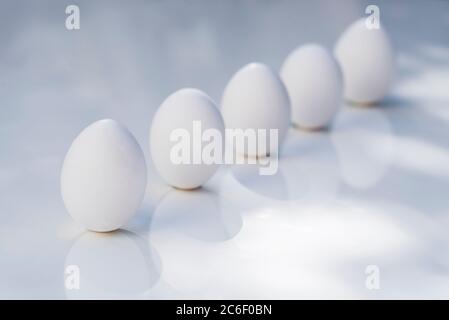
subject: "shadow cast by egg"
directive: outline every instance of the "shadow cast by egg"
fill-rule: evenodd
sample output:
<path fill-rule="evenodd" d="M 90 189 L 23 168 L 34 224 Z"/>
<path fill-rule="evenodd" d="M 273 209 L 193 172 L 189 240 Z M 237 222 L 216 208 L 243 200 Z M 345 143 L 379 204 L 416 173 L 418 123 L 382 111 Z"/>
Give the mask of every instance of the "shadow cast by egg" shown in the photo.
<path fill-rule="evenodd" d="M 129 231 L 120 230 L 115 232 L 105 233 L 85 232 L 76 239 L 66 257 L 64 273 L 64 284 L 67 299 L 140 299 L 160 280 L 161 266 L 159 255 L 151 245 L 144 239 Z"/>

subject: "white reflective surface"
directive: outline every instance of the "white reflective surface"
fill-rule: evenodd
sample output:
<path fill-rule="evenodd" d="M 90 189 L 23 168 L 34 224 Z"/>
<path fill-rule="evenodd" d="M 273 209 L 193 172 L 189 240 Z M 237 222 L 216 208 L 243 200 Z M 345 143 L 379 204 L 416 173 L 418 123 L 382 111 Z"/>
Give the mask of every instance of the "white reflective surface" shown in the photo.
<path fill-rule="evenodd" d="M 290 129 L 276 176 L 260 176 L 255 166 L 223 167 L 202 189 L 187 193 L 167 187 L 156 174 L 149 157 L 148 134 L 153 113 L 169 93 L 186 86 L 201 88 L 218 102 L 228 78 L 244 64 L 258 60 L 278 69 L 289 52 L 299 45 L 313 40 L 331 47 L 347 25 L 364 14 L 365 3 L 350 0 L 338 5 L 336 1 L 221 1 L 217 3 L 198 0 L 183 4 L 179 1 L 148 2 L 80 1 L 81 31 L 65 30 L 65 4 L 52 1 L 1 1 L 0 19 L 5 26 L 0 31 L 0 286 L 0 298 L 133 298 L 137 299 L 206 298 L 449 298 L 449 37 L 449 3 L 444 1 L 408 1 L 380 2 L 381 19 L 389 31 L 397 53 L 398 70 L 393 90 L 382 105 L 366 109 L 344 105 L 329 131 L 309 132 Z M 124 123 L 136 136 L 147 157 L 149 176 L 146 197 L 140 211 L 122 231 L 105 235 L 88 233 L 69 218 L 62 203 L 59 186 L 61 164 L 72 140 L 87 124 L 108 116 Z M 365 268 L 371 264 L 380 267 L 380 290 L 367 290 Z M 67 288 L 66 266 L 79 266 L 79 289 Z"/>

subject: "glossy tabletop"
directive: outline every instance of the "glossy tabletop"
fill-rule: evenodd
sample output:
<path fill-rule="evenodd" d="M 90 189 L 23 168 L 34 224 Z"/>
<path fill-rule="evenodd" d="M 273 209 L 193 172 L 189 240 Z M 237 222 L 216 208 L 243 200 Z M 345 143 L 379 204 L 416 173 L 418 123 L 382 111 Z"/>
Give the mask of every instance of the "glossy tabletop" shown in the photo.
<path fill-rule="evenodd" d="M 344 104 L 330 129 L 312 133 L 290 128 L 276 176 L 260 176 L 253 166 L 224 166 L 203 188 L 192 192 L 178 191 L 164 184 L 152 166 L 148 143 L 149 128 L 154 111 L 170 93 L 184 87 L 199 87 L 219 103 L 224 86 L 235 71 L 248 62 L 259 61 L 278 69 L 289 52 L 303 43 L 316 42 L 332 48 L 340 34 L 354 20 L 363 16 L 369 2 L 351 1 L 128 1 L 77 1 L 81 14 L 81 30 L 65 30 L 67 1 L 0 1 L 0 256 L 0 298 L 132 298 L 136 299 L 199 298 L 369 298 L 449 298 L 449 1 L 379 1 L 381 23 L 388 29 L 397 54 L 397 71 L 393 89 L 381 105 L 363 108 Z M 146 155 L 149 172 L 148 188 L 141 209 L 123 230 L 106 234 L 87 232 L 70 218 L 61 200 L 59 180 L 62 162 L 72 140 L 86 125 L 103 118 L 113 118 L 125 124 L 137 138 Z M 67 266 L 79 267 L 79 289 L 67 285 Z M 375 269 L 380 287 L 372 289 L 369 283 Z"/>

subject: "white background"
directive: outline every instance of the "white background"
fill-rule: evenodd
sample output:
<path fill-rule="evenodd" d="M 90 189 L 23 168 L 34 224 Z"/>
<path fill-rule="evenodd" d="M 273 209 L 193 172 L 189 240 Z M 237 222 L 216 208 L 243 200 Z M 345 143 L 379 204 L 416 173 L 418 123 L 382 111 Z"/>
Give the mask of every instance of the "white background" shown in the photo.
<path fill-rule="evenodd" d="M 81 10 L 81 30 L 65 30 L 65 7 L 75 1 L 12 1 L 0 0 L 0 298 L 371 298 L 449 298 L 449 1 L 200 1 L 76 1 Z M 200 190 L 185 193 L 166 186 L 152 168 L 147 138 L 153 113 L 168 94 L 185 86 L 202 89 L 218 102 L 230 76 L 243 65 L 257 60 L 278 69 L 289 52 L 299 45 L 316 41 L 331 49 L 341 32 L 354 20 L 364 15 L 365 6 L 372 3 L 379 4 L 381 21 L 389 31 L 397 54 L 397 76 L 393 89 L 383 104 L 372 108 L 343 107 L 330 131 L 311 133 L 290 129 L 278 175 L 261 178 L 254 169 L 225 167 Z M 140 210 L 123 231 L 104 235 L 87 232 L 67 215 L 60 196 L 59 183 L 61 164 L 71 142 L 84 127 L 101 118 L 113 118 L 125 124 L 136 136 L 147 157 L 149 176 L 146 198 Z M 65 290 L 63 269 L 71 263 L 80 266 L 80 290 Z M 380 290 L 367 290 L 365 269 L 369 264 L 380 267 Z"/>

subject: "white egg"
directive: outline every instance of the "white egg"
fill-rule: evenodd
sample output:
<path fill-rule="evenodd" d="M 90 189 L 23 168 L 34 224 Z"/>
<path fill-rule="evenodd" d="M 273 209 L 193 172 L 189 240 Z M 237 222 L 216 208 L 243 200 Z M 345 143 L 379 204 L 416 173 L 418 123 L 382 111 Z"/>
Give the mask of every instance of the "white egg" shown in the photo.
<path fill-rule="evenodd" d="M 361 104 L 372 104 L 381 101 L 387 93 L 391 84 L 394 71 L 394 56 L 391 44 L 388 35 L 381 24 L 379 29 L 369 29 L 365 24 L 365 17 L 355 22 L 347 28 L 338 41 L 335 47 L 335 55 L 340 64 L 342 70 L 344 82 L 344 97 L 351 102 Z"/>
<path fill-rule="evenodd" d="M 201 91 L 196 89 L 182 89 L 169 96 L 158 109 L 153 119 L 150 132 L 150 145 L 151 155 L 156 169 L 162 178 L 170 185 L 182 189 L 192 189 L 202 186 L 216 171 L 223 160 L 221 156 L 210 162 L 202 156 L 209 155 L 207 151 L 209 147 L 217 148 L 215 155 L 224 154 L 224 123 L 218 108 L 211 98 Z M 205 139 L 205 135 L 210 130 L 221 135 L 215 139 Z M 187 161 L 180 162 L 179 159 L 174 159 L 174 155 L 182 158 Z M 181 131 L 185 133 L 182 137 L 174 134 Z M 185 147 L 179 148 L 182 142 L 186 143 Z"/>
<path fill-rule="evenodd" d="M 83 130 L 73 142 L 64 160 L 61 177 L 61 191 L 63 200 L 67 210 L 74 219 L 91 231 L 105 232 L 117 229 L 124 225 L 140 206 L 145 192 L 147 179 L 146 166 L 143 153 L 134 136 L 123 126 L 114 120 L 107 119 L 95 122 Z"/>
<path fill-rule="evenodd" d="M 339 109 L 342 95 L 342 76 L 337 62 L 331 53 L 322 46 L 314 44 L 309 44 L 300 47 L 293 51 L 286 59 L 281 69 L 280 73 L 290 97 L 292 113 L 292 122 L 297 126 L 308 129 L 319 129 L 328 125 L 334 117 Z"/>
<path fill-rule="evenodd" d="M 221 103 L 221 108 L 226 127 L 227 129 L 262 130 L 269 136 L 269 129 L 278 129 L 278 148 L 280 148 L 289 128 L 290 120 L 290 103 L 287 91 L 278 74 L 268 66 L 258 63 L 252 63 L 243 67 L 231 78 L 224 91 Z M 250 156 L 264 156 L 269 153 L 271 141 L 268 138 L 266 148 L 257 148 L 257 150 L 252 150 L 244 146 L 236 146 L 237 152 Z"/>

